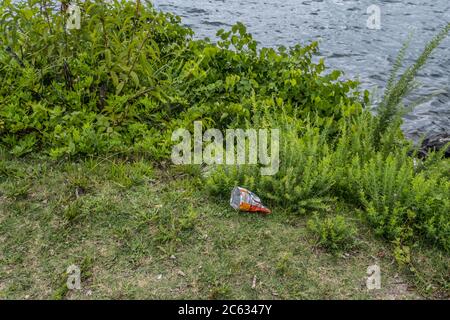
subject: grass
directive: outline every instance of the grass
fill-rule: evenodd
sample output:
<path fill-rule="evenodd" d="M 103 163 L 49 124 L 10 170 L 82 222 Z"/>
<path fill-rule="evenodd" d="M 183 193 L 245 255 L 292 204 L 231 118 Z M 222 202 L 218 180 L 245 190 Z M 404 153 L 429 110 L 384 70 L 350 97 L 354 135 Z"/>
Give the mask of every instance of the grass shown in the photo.
<path fill-rule="evenodd" d="M 201 171 L 198 167 L 179 168 L 155 166 L 142 160 L 134 161 L 115 158 L 93 158 L 79 162 L 56 162 L 46 159 L 0 160 L 0 298 L 15 299 L 280 299 L 411 299 L 448 297 L 449 257 L 431 248 L 414 248 L 416 258 L 408 268 L 397 266 L 389 243 L 375 237 L 358 219 L 357 210 L 343 205 L 335 207 L 331 214 L 340 214 L 357 227 L 354 246 L 346 252 L 330 252 L 319 246 L 316 238 L 305 227 L 310 216 L 299 217 L 277 208 L 272 208 L 274 213 L 268 216 L 234 212 L 226 201 L 209 197 L 202 188 Z M 382 290 L 368 291 L 365 285 L 367 267 L 376 263 L 380 265 L 382 273 Z M 72 263 L 81 267 L 82 289 L 78 291 L 67 290 L 65 269 Z"/>

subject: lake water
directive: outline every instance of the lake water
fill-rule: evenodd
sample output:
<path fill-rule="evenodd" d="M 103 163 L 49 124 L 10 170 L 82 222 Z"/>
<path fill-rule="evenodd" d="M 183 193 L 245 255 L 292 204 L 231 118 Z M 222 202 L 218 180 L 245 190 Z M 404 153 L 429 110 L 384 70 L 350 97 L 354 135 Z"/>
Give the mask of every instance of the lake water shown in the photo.
<path fill-rule="evenodd" d="M 300 43 L 305 44 L 312 40 L 318 40 L 320 44 L 320 55 L 326 58 L 326 63 L 329 67 L 344 70 L 346 77 L 359 79 L 363 87 L 373 91 L 375 98 L 380 95 L 390 72 L 391 67 L 398 52 L 410 33 L 413 32 L 413 37 L 405 62 L 410 63 L 418 56 L 426 43 L 450 21 L 450 0 L 411 0 L 407 1 L 385 0 L 376 1 L 334 0 L 173 0 L 153 0 L 155 7 L 160 10 L 172 12 L 182 17 L 183 23 L 189 26 L 195 31 L 198 38 L 209 37 L 213 40 L 218 29 L 227 28 L 237 22 L 243 22 L 254 37 L 262 46 L 275 47 L 280 45 L 289 46 Z M 445 132 L 450 134 L 450 38 L 446 38 L 417 78 L 420 84 L 411 99 L 430 97 L 427 101 L 422 102 L 413 112 L 405 117 L 404 131 L 410 138 L 417 139 L 421 134 L 433 132 Z M 368 14 L 366 9 L 373 4 L 381 8 L 381 30 L 372 30 L 367 27 Z"/>

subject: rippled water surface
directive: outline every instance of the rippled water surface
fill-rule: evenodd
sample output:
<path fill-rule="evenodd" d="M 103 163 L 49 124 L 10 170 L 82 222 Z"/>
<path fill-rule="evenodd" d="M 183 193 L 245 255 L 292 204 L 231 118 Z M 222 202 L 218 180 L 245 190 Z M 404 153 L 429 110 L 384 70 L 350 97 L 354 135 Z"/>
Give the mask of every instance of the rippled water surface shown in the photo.
<path fill-rule="evenodd" d="M 174 12 L 182 17 L 184 23 L 194 29 L 198 38 L 209 37 L 214 40 L 216 31 L 222 28 L 227 28 L 239 21 L 244 23 L 261 45 L 273 47 L 280 45 L 288 46 L 300 43 L 304 44 L 312 40 L 320 40 L 321 55 L 326 57 L 327 66 L 345 71 L 347 77 L 359 78 L 364 87 L 379 93 L 375 88 L 383 88 L 396 55 L 412 30 L 414 36 L 405 62 L 411 62 L 419 55 L 422 48 L 450 19 L 450 0 L 414 0 L 406 1 L 384 0 L 380 1 L 330 0 L 170 0 L 153 0 L 155 7 L 161 10 Z M 411 138 L 418 138 L 420 134 L 432 132 L 450 132 L 450 41 L 448 37 L 441 45 L 418 78 L 420 85 L 412 99 L 432 96 L 428 100 L 420 104 L 405 120 L 404 130 Z M 367 9 L 372 3 L 381 7 L 381 30 L 370 30 L 365 26 L 368 18 Z"/>

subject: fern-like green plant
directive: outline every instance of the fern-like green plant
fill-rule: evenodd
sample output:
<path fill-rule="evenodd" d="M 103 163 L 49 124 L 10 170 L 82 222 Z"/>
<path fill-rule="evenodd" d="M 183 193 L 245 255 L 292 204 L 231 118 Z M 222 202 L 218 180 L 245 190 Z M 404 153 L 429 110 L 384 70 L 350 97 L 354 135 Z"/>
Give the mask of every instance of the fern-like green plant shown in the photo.
<path fill-rule="evenodd" d="M 321 217 L 316 214 L 312 218 L 308 220 L 307 225 L 308 230 L 317 238 L 317 242 L 319 245 L 332 252 L 338 252 L 344 250 L 351 249 L 355 244 L 355 237 L 357 233 L 356 227 L 351 223 L 346 220 L 344 216 L 340 215 L 329 217 Z"/>
<path fill-rule="evenodd" d="M 304 213 L 308 210 L 316 210 L 321 211 L 326 210 L 333 201 L 330 190 L 335 183 L 334 177 L 333 160 L 331 153 L 331 145 L 327 143 L 328 133 L 327 129 L 319 130 L 318 119 L 303 122 L 289 117 L 272 115 L 271 122 L 272 127 L 281 129 L 280 159 L 282 159 L 279 170 L 274 176 L 261 176 L 257 166 L 246 166 L 234 167 L 220 166 L 207 177 L 206 184 L 211 193 L 218 195 L 228 194 L 232 187 L 238 185 L 248 188 L 259 194 L 270 203 L 285 207 L 297 213 Z M 321 125 L 330 128 L 330 123 Z"/>
<path fill-rule="evenodd" d="M 376 146 L 380 147 L 383 136 L 393 124 L 399 126 L 401 122 L 397 120 L 409 109 L 403 108 L 402 102 L 404 98 L 411 92 L 414 87 L 414 80 L 419 70 L 423 68 L 433 52 L 446 37 L 450 31 L 450 23 L 448 23 L 426 46 L 421 54 L 414 64 L 406 68 L 403 74 L 396 81 L 398 72 L 402 65 L 406 51 L 409 45 L 411 37 L 405 42 L 396 59 L 382 100 L 378 107 L 378 119 L 373 138 Z"/>

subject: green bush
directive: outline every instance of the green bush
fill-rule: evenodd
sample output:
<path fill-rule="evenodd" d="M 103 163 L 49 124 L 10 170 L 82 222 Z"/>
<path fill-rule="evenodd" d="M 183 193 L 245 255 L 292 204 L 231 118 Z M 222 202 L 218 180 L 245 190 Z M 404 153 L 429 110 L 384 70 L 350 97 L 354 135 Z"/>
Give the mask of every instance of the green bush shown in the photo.
<path fill-rule="evenodd" d="M 424 240 L 448 250 L 450 241 L 450 198 L 448 174 L 441 170 L 448 167 L 449 161 L 442 158 L 442 154 L 432 153 L 428 160 L 421 160 L 410 156 L 411 144 L 401 137 L 400 126 L 385 134 L 395 136 L 396 142 L 389 138 L 390 152 L 385 154 L 388 149 L 377 150 L 372 138 L 375 121 L 373 116 L 366 112 L 342 118 L 336 134 L 329 135 L 329 124 L 323 123 L 323 119 L 304 121 L 298 119 L 273 115 L 267 117 L 272 123 L 271 127 L 281 127 L 280 169 L 274 176 L 261 176 L 258 166 L 218 166 L 205 179 L 205 186 L 214 195 L 228 196 L 233 187 L 238 185 L 256 192 L 267 205 L 284 207 L 295 213 L 306 213 L 314 211 L 326 212 L 335 199 L 344 200 L 351 204 L 364 208 L 366 220 L 374 227 L 377 234 L 391 240 L 395 240 L 402 244 L 410 243 L 419 240 Z"/>
<path fill-rule="evenodd" d="M 256 192 L 267 204 L 285 207 L 295 213 L 326 212 L 337 198 L 363 208 L 366 218 L 379 235 L 394 241 L 400 249 L 415 241 L 426 241 L 450 251 L 450 164 L 441 153 L 433 153 L 425 160 L 414 159 L 414 148 L 403 136 L 400 127 L 404 96 L 411 91 L 414 77 L 450 30 L 450 23 L 427 45 L 415 64 L 411 66 L 396 80 L 406 46 L 401 50 L 376 117 L 365 108 L 369 101 L 367 92 L 361 94 L 356 81 L 342 81 L 340 71 L 325 71 L 324 61 L 312 62 L 318 50 L 316 43 L 290 48 L 260 48 L 240 22 L 228 30 L 218 30 L 218 43 L 192 39 L 193 31 L 181 25 L 179 17 L 157 11 L 148 3 L 140 5 L 124 0 L 108 3 L 98 0 L 87 0 L 79 4 L 82 12 L 81 30 L 66 30 L 67 14 L 43 0 L 7 1 L 0 3 L 0 154 L 8 153 L 16 158 L 31 152 L 42 152 L 57 158 L 110 153 L 141 153 L 158 161 L 170 155 L 172 131 L 180 127 L 191 129 L 195 120 L 202 120 L 204 128 L 281 128 L 280 169 L 274 176 L 261 176 L 258 166 L 215 166 L 204 180 L 211 193 L 227 198 L 233 186 L 240 185 Z M 316 218 L 311 223 L 328 247 L 339 247 L 346 235 L 343 218 L 326 218 L 321 222 Z M 113 180 L 127 188 L 151 175 L 143 164 L 129 170 L 119 164 L 109 173 Z M 168 236 L 190 226 L 190 216 L 175 229 L 162 227 L 162 234 Z M 10 185 L 7 192 L 12 198 L 26 195 L 23 186 Z M 11 173 L 4 162 L 0 162 L 0 180 L 6 180 Z"/>
<path fill-rule="evenodd" d="M 240 185 L 256 192 L 270 205 L 275 205 L 290 209 L 295 213 L 305 213 L 316 210 L 325 211 L 333 200 L 337 198 L 364 208 L 366 220 L 375 228 L 377 234 L 394 241 L 399 250 L 416 241 L 424 241 L 438 245 L 445 250 L 450 250 L 449 169 L 450 161 L 443 159 L 444 152 L 431 153 L 426 160 L 415 158 L 414 146 L 403 137 L 401 129 L 402 101 L 405 95 L 410 92 L 414 76 L 450 29 L 448 24 L 425 48 L 418 60 L 396 81 L 397 72 L 407 46 L 402 49 L 396 63 L 386 91 L 386 96 L 378 115 L 374 116 L 366 110 L 361 111 L 358 102 L 349 103 L 340 117 L 311 116 L 316 110 L 309 114 L 291 113 L 270 109 L 264 118 L 256 116 L 247 126 L 254 128 L 258 126 L 281 129 L 280 171 L 272 176 L 261 176 L 257 166 L 243 166 L 232 168 L 220 166 L 206 179 L 206 186 L 214 194 L 228 194 L 233 186 Z"/>
<path fill-rule="evenodd" d="M 333 172 L 332 151 L 327 141 L 331 121 L 325 124 L 321 117 L 313 121 L 303 121 L 285 116 L 267 115 L 266 121 L 272 121 L 271 128 L 281 128 L 280 139 L 280 156 L 281 162 L 279 170 L 275 175 L 262 176 L 258 166 L 245 165 L 236 167 L 232 167 L 225 165 L 219 166 L 206 179 L 205 183 L 209 191 L 213 194 L 228 194 L 233 187 L 237 185 L 248 188 L 261 195 L 270 204 L 282 206 L 298 213 L 305 213 L 307 209 L 322 210 L 327 209 L 329 204 L 334 200 L 330 197 L 330 190 L 335 182 Z M 263 120 L 259 119 L 251 127 L 257 126 Z M 319 131 L 319 126 L 325 127 Z"/>
<path fill-rule="evenodd" d="M 340 215 L 329 217 L 321 217 L 317 214 L 313 216 L 313 218 L 308 220 L 307 226 L 310 231 L 317 239 L 317 243 L 327 249 L 333 251 L 340 251 L 349 249 L 354 246 L 355 238 L 357 231 L 355 226 L 347 222 L 344 216 Z"/>
<path fill-rule="evenodd" d="M 361 202 L 367 210 L 368 221 L 374 225 L 378 233 L 383 235 L 390 239 L 399 239 L 403 241 L 413 237 L 417 238 L 423 235 L 433 243 L 439 244 L 446 249 L 450 249 L 450 197 L 449 181 L 438 176 L 427 177 L 424 173 L 415 173 L 413 159 L 408 157 L 404 154 L 389 155 L 385 160 L 379 155 L 367 163 L 361 168 L 353 168 L 356 172 L 353 182 L 360 187 Z"/>
<path fill-rule="evenodd" d="M 230 31 L 219 30 L 219 44 L 212 44 L 207 40 L 193 41 L 193 32 L 180 24 L 180 18 L 168 13 L 159 13 L 148 3 L 139 6 L 129 1 L 115 1 L 111 4 L 98 0 L 88 0 L 79 3 L 82 14 L 81 30 L 69 30 L 65 28 L 68 16 L 57 7 L 52 7 L 48 1 L 29 0 L 25 1 L 4 1 L 0 6 L 0 82 L 0 142 L 16 157 L 35 151 L 43 151 L 56 158 L 68 156 L 118 152 L 141 152 L 156 160 L 170 155 L 171 132 L 178 127 L 192 128 L 192 121 L 201 119 L 205 126 L 223 128 L 244 123 L 257 107 L 263 106 L 292 113 L 294 109 L 301 116 L 313 112 L 322 117 L 340 118 L 355 102 L 362 104 L 356 81 L 337 81 L 341 74 L 338 70 L 322 75 L 325 68 L 322 60 L 316 64 L 312 62 L 312 55 L 317 52 L 317 44 L 277 50 L 264 48 L 259 50 L 243 24 L 234 25 Z"/>
<path fill-rule="evenodd" d="M 161 72 L 160 68 L 170 61 L 169 55 L 186 44 L 186 40 L 191 31 L 179 25 L 179 18 L 168 14 L 158 13 L 152 9 L 143 10 L 138 13 L 133 5 L 125 1 L 111 5 L 104 4 L 100 1 L 85 1 L 82 5 L 82 30 L 65 30 L 67 15 L 50 6 L 47 1 L 23 1 L 12 4 L 7 0 L 0 7 L 1 30 L 0 77 L 3 85 L 0 91 L 1 140 L 8 146 L 13 154 L 19 156 L 42 148 L 54 157 L 78 154 L 93 154 L 101 152 L 122 151 L 132 148 L 149 147 L 152 151 L 152 143 L 162 137 L 157 124 L 163 125 L 169 103 L 176 103 L 176 98 L 166 96 L 173 92 L 168 76 Z"/>

